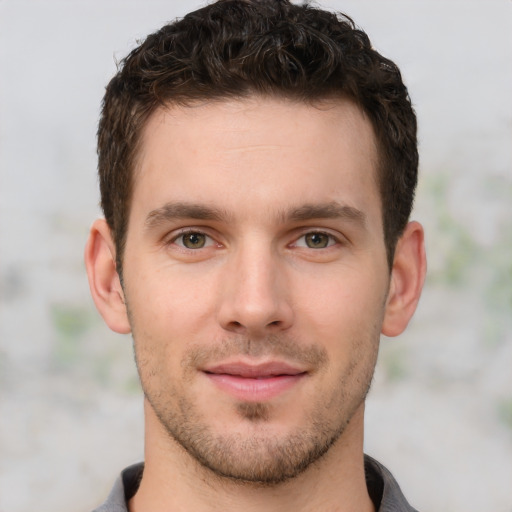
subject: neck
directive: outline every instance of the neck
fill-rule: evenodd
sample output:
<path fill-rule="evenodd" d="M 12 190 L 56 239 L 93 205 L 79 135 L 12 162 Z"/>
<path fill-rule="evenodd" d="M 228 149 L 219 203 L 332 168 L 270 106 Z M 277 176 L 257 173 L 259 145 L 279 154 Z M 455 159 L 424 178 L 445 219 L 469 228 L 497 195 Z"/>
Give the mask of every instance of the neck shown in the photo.
<path fill-rule="evenodd" d="M 169 510 L 170 505 L 176 511 L 212 512 L 221 510 L 226 512 L 243 510 L 249 512 L 263 511 L 268 512 L 278 511 L 311 512 L 320 510 L 343 512 L 375 512 L 368 494 L 365 480 L 363 450 L 363 427 L 364 405 L 357 411 L 341 437 L 320 460 L 310 466 L 298 476 L 283 483 L 271 486 L 240 482 L 216 475 L 210 470 L 202 466 L 164 432 L 151 407 L 146 404 L 146 442 L 145 469 L 139 489 L 128 505 L 130 512 L 140 512 L 144 511 L 161 512 Z"/>

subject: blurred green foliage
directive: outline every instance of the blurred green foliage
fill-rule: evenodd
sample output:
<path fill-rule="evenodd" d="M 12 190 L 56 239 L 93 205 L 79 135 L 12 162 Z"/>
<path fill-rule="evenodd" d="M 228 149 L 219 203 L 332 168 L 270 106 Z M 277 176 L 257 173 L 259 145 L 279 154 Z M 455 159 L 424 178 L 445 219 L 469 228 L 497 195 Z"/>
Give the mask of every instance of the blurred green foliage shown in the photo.
<path fill-rule="evenodd" d="M 68 306 L 60 304 L 55 304 L 51 306 L 51 318 L 56 335 L 53 356 L 58 365 L 67 365 L 72 364 L 80 358 L 81 348 L 81 342 L 84 335 L 92 325 L 94 318 L 90 311 L 84 307 L 72 306 Z"/>
<path fill-rule="evenodd" d="M 131 348 L 124 343 L 119 343 L 118 336 L 111 340 L 109 331 L 105 331 L 100 317 L 92 308 L 85 306 L 54 304 L 51 307 L 51 316 L 54 333 L 54 341 L 51 361 L 53 370 L 72 376 L 76 379 L 83 379 L 86 383 L 92 381 L 101 388 L 116 388 L 124 394 L 140 394 L 140 388 L 132 359 Z"/>
<path fill-rule="evenodd" d="M 498 403 L 498 416 L 501 422 L 512 430 L 512 397 L 505 399 Z"/>
<path fill-rule="evenodd" d="M 409 365 L 407 361 L 407 355 L 408 349 L 399 343 L 395 343 L 393 342 L 381 347 L 379 364 L 384 370 L 386 377 L 389 382 L 394 382 L 402 380 L 408 377 L 409 373 Z"/>
<path fill-rule="evenodd" d="M 429 213 L 433 216 L 435 225 L 436 251 L 442 251 L 442 266 L 429 271 L 427 275 L 428 282 L 434 284 L 440 283 L 451 286 L 459 286 L 464 283 L 470 267 L 480 258 L 480 249 L 471 234 L 456 217 L 452 215 L 449 209 L 448 197 L 449 183 L 447 173 L 428 176 L 425 182 L 425 190 L 428 200 L 433 205 Z"/>
<path fill-rule="evenodd" d="M 494 344 L 505 338 L 505 333 L 512 325 L 512 218 L 505 215 L 500 219 L 499 234 L 490 245 L 484 244 L 478 240 L 471 229 L 466 226 L 463 218 L 451 212 L 449 198 L 450 184 L 450 173 L 445 172 L 426 176 L 422 192 L 429 205 L 429 220 L 433 222 L 435 237 L 436 265 L 427 272 L 427 285 L 455 288 L 479 295 L 482 305 L 482 313 L 484 321 L 484 329 L 480 337 L 488 344 Z M 504 204 L 512 204 L 512 184 L 487 177 L 482 180 L 482 189 Z"/>

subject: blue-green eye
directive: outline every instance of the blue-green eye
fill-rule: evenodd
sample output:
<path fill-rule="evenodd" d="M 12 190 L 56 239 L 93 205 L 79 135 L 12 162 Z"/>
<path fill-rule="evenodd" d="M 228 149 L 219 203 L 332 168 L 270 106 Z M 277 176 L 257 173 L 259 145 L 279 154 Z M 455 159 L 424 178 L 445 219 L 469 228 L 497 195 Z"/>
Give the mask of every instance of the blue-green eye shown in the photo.
<path fill-rule="evenodd" d="M 189 232 L 179 235 L 175 240 L 176 244 L 183 247 L 187 249 L 200 249 L 206 247 L 211 240 L 208 236 L 203 233 L 197 232 Z"/>
<path fill-rule="evenodd" d="M 324 248 L 329 245 L 330 237 L 324 233 L 311 233 L 306 235 L 305 234 L 305 239 L 306 245 L 310 248 Z"/>
<path fill-rule="evenodd" d="M 304 235 L 297 241 L 296 246 L 301 247 L 306 247 L 312 249 L 323 249 L 335 244 L 336 242 L 333 236 L 327 233 L 321 232 L 311 232 Z"/>

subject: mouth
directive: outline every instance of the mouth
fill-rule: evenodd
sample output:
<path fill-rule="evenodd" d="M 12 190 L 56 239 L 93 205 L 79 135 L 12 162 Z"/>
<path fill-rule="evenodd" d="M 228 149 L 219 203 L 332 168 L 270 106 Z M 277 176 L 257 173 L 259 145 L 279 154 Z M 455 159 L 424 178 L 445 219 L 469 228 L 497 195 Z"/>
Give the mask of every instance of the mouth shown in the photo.
<path fill-rule="evenodd" d="M 294 387 L 307 376 L 307 371 L 282 362 L 273 361 L 260 364 L 249 364 L 242 362 L 225 363 L 206 368 L 202 370 L 205 375 L 217 388 L 239 400 L 251 402 L 264 402 L 284 393 Z"/>

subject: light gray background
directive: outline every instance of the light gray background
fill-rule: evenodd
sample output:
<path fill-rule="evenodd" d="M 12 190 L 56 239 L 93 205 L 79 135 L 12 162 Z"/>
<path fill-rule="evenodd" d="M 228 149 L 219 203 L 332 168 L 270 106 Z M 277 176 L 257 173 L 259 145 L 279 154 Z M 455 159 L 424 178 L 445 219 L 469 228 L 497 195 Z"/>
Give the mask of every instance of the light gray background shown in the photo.
<path fill-rule="evenodd" d="M 88 510 L 103 500 L 121 467 L 143 458 L 142 402 L 131 354 L 131 338 L 113 335 L 103 325 L 90 301 L 81 254 L 91 221 L 99 214 L 96 176 L 95 131 L 103 88 L 115 70 L 115 60 L 122 58 L 137 40 L 166 22 L 201 4 L 195 1 L 0 0 L 0 512 Z M 426 225 L 430 275 L 414 322 L 400 339 L 384 339 L 376 379 L 368 403 L 366 449 L 393 470 L 412 504 L 423 511 L 512 512 L 512 2 L 508 0 L 321 1 L 322 5 L 347 12 L 368 32 L 376 48 L 400 64 L 418 113 L 422 174 L 414 217 Z"/>

